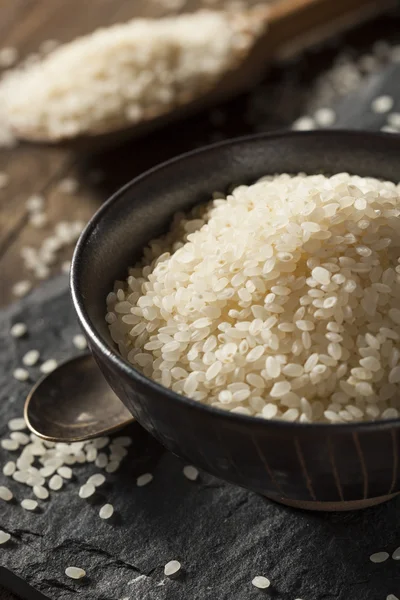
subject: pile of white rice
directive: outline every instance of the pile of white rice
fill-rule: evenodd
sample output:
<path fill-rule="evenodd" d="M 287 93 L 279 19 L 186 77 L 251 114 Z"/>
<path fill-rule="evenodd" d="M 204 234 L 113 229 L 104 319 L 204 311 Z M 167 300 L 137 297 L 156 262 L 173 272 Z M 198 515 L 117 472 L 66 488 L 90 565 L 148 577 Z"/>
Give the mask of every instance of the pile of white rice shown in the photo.
<path fill-rule="evenodd" d="M 0 102 L 2 114 L 18 136 L 33 139 L 55 140 L 72 137 L 84 133 L 103 132 L 156 117 L 198 97 L 213 86 L 215 82 L 240 63 L 266 26 L 266 9 L 262 12 L 256 9 L 234 14 L 209 10 L 204 10 L 191 14 L 154 20 L 150 19 L 135 19 L 127 23 L 104 28 L 59 47 L 38 62 L 6 73 L 0 85 Z"/>
<path fill-rule="evenodd" d="M 112 337 L 123 356 L 146 375 L 164 386 L 205 404 L 242 414 L 306 423 L 314 421 L 335 423 L 398 417 L 400 408 L 400 185 L 341 173 L 331 177 L 298 175 L 268 176 L 250 186 L 239 186 L 225 198 L 219 196 L 206 206 L 199 207 L 190 216 L 176 215 L 171 231 L 163 238 L 150 242 L 141 265 L 131 269 L 126 282 L 118 281 L 107 299 L 108 313 L 106 317 Z"/>

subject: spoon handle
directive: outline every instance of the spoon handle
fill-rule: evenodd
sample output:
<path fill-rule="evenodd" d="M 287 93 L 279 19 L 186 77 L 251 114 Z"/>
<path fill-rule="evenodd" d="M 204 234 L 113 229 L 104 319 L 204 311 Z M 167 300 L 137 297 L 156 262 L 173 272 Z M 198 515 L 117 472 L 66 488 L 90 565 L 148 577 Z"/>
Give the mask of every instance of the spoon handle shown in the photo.
<path fill-rule="evenodd" d="M 378 2 L 374 0 L 279 0 L 270 8 L 269 22 L 270 26 L 265 36 L 264 42 L 265 57 L 274 58 L 287 58 L 310 46 L 320 42 L 392 8 L 397 4 L 396 0 L 382 0 Z"/>

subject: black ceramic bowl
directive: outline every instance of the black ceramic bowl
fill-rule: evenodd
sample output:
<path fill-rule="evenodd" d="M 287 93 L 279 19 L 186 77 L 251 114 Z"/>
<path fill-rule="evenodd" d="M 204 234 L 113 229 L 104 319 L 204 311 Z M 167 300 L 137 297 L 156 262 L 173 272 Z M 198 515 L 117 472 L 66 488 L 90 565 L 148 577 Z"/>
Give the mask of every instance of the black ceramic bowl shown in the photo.
<path fill-rule="evenodd" d="M 226 189 L 233 183 L 249 183 L 266 174 L 304 171 L 310 174 L 346 172 L 398 181 L 400 176 L 400 135 L 331 131 L 254 136 L 221 143 L 179 157 L 155 168 L 135 179 L 112 197 L 95 215 L 81 236 L 74 255 L 71 280 L 73 301 L 93 354 L 110 385 L 142 425 L 170 450 L 212 474 L 286 504 L 303 508 L 328 510 L 362 508 L 388 499 L 400 491 L 399 447 L 398 442 L 400 419 L 375 423 L 333 425 L 329 424 L 303 424 L 264 420 L 221 411 L 183 397 L 146 378 L 120 357 L 110 338 L 104 318 L 106 312 L 105 299 L 115 279 L 125 279 L 128 267 L 139 258 L 146 243 L 166 230 L 173 214 L 209 200 L 212 192 Z"/>

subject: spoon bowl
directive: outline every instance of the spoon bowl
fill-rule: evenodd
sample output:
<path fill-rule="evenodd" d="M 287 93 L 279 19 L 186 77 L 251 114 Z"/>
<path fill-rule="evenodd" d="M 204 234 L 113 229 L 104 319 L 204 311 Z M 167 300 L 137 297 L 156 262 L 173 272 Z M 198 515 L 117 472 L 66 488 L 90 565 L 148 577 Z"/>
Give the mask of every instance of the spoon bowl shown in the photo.
<path fill-rule="evenodd" d="M 134 421 L 133 416 L 118 398 L 107 383 L 91 355 L 87 354 L 78 356 L 66 361 L 57 367 L 54 371 L 40 379 L 31 390 L 25 403 L 24 416 L 30 430 L 39 437 L 48 441 L 69 443 L 86 440 L 111 433 Z"/>

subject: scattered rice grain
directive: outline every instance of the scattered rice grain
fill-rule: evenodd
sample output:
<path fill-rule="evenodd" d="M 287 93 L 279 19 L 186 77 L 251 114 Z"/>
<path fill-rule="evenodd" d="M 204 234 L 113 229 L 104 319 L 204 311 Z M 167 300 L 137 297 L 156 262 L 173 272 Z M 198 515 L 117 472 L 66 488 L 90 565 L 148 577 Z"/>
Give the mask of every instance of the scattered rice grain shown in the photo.
<path fill-rule="evenodd" d="M 113 505 L 109 504 L 104 504 L 106 505 L 102 506 L 99 512 L 99 515 L 101 519 L 106 519 L 104 520 L 111 518 L 114 512 L 114 508 Z"/>
<path fill-rule="evenodd" d="M 22 382 L 27 381 L 29 377 L 29 373 L 26 369 L 22 368 L 17 368 L 13 371 L 13 375 L 15 379 Z"/>
<path fill-rule="evenodd" d="M 38 506 L 38 502 L 36 500 L 28 499 L 23 499 L 21 502 L 21 506 L 26 510 L 30 511 L 34 511 L 36 510 Z"/>
<path fill-rule="evenodd" d="M 10 332 L 11 336 L 17 338 L 23 337 L 27 332 L 27 326 L 23 323 L 16 323 L 11 327 Z"/>
<path fill-rule="evenodd" d="M 40 367 L 40 371 L 45 374 L 47 374 L 53 371 L 57 368 L 58 364 L 56 360 L 54 359 L 49 359 L 42 363 Z"/>
<path fill-rule="evenodd" d="M 6 450 L 11 451 L 15 451 L 19 448 L 19 444 L 17 440 L 9 439 L 2 439 L 0 443 L 1 447 Z"/>
<path fill-rule="evenodd" d="M 65 569 L 65 573 L 69 578 L 78 580 L 83 578 L 86 576 L 86 572 L 84 569 L 72 566 L 70 566 Z"/>
<path fill-rule="evenodd" d="M 394 99 L 390 96 L 386 95 L 381 95 L 373 100 L 371 106 L 372 111 L 379 114 L 386 113 L 390 111 L 393 107 L 394 103 Z"/>
<path fill-rule="evenodd" d="M 5 476 L 12 476 L 14 473 L 16 469 L 16 465 L 14 461 L 8 461 L 3 467 L 2 471 Z"/>
<path fill-rule="evenodd" d="M 8 421 L 8 428 L 12 431 L 21 431 L 27 429 L 27 426 L 24 418 L 13 418 Z"/>
<path fill-rule="evenodd" d="M 183 473 L 186 478 L 192 481 L 194 481 L 198 479 L 199 473 L 196 467 L 190 465 L 186 465 L 183 469 Z"/>
<path fill-rule="evenodd" d="M 150 483 L 153 479 L 153 475 L 150 473 L 147 473 L 143 474 L 138 477 L 136 482 L 138 487 L 142 487 Z"/>
<path fill-rule="evenodd" d="M 26 366 L 33 366 L 38 362 L 40 354 L 38 350 L 32 350 L 28 351 L 22 358 L 22 363 Z"/>
<path fill-rule="evenodd" d="M 397 548 L 396 548 L 392 555 L 392 559 L 395 560 L 400 560 L 400 547 L 399 547 Z"/>
<path fill-rule="evenodd" d="M 95 486 L 91 483 L 88 482 L 82 486 L 81 487 L 79 491 L 79 496 L 84 499 L 88 498 L 94 494 L 96 490 L 95 491 Z"/>
<path fill-rule="evenodd" d="M 12 292 L 15 296 L 22 297 L 24 296 L 31 290 L 32 286 L 31 282 L 27 280 L 22 280 L 14 284 L 12 288 Z"/>
<path fill-rule="evenodd" d="M 11 538 L 11 536 L 9 533 L 5 532 L 2 530 L 0 530 L 0 545 L 6 544 Z"/>
<path fill-rule="evenodd" d="M 389 558 L 389 554 L 386 552 L 377 552 L 379 553 L 375 553 L 370 556 L 370 561 L 374 563 L 380 563 L 384 562 Z"/>
<path fill-rule="evenodd" d="M 164 568 L 164 573 L 167 577 L 171 577 L 178 574 L 181 569 L 181 564 L 180 562 L 176 560 L 172 560 L 167 563 Z"/>
<path fill-rule="evenodd" d="M 87 347 L 87 342 L 85 338 L 82 334 L 78 334 L 73 337 L 73 344 L 77 349 L 82 350 L 86 349 Z"/>
<path fill-rule="evenodd" d="M 8 488 L 4 486 L 0 486 L 0 500 L 2 500 L 7 501 L 7 502 L 12 500 L 13 496 L 12 492 Z"/>
<path fill-rule="evenodd" d="M 49 488 L 52 490 L 57 491 L 61 489 L 63 485 L 63 479 L 58 474 L 54 474 L 51 478 L 49 482 Z"/>
<path fill-rule="evenodd" d="M 73 474 L 71 468 L 67 466 L 62 466 L 57 469 L 58 476 L 59 475 L 64 479 L 71 479 Z"/>
<path fill-rule="evenodd" d="M 257 576 L 253 578 L 252 583 L 253 586 L 259 589 L 266 589 L 270 587 L 270 580 L 263 576 Z"/>
<path fill-rule="evenodd" d="M 34 485 L 33 488 L 33 492 L 36 497 L 42 500 L 48 499 L 49 495 L 49 491 L 42 485 Z"/>
<path fill-rule="evenodd" d="M 103 474 L 99 473 L 93 474 L 95 475 L 90 476 L 87 482 L 88 484 L 92 484 L 93 486 L 98 487 L 102 486 L 106 480 L 106 478 Z"/>

